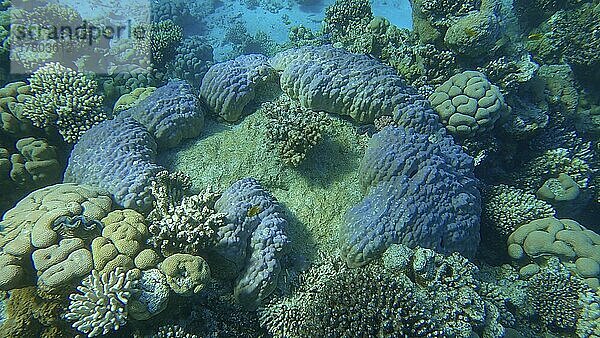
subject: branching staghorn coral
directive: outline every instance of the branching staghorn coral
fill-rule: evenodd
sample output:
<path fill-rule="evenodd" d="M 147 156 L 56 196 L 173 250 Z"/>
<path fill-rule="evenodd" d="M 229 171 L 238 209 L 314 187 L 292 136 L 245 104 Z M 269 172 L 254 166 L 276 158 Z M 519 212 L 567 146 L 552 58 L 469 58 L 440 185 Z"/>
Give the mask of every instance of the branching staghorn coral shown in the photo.
<path fill-rule="evenodd" d="M 183 253 L 194 254 L 214 246 L 217 241 L 217 229 L 225 224 L 225 215 L 215 211 L 214 204 L 220 195 L 214 192 L 208 187 L 199 194 L 189 196 L 189 190 L 191 183 L 189 177 L 182 173 L 175 173 L 171 174 L 166 171 L 157 173 L 156 178 L 152 183 L 152 194 L 155 199 L 155 207 L 148 216 L 151 221 L 149 230 L 152 235 L 148 242 L 153 246 L 161 251 L 163 255 L 168 256 L 175 253 Z"/>
<path fill-rule="evenodd" d="M 325 113 L 311 110 L 303 107 L 297 102 L 290 99 L 287 95 L 283 95 L 274 102 L 263 103 L 262 108 L 268 120 L 265 130 L 266 137 L 271 147 L 277 150 L 280 157 L 284 163 L 296 167 L 303 161 L 307 154 L 322 138 L 330 121 Z"/>
<path fill-rule="evenodd" d="M 56 63 L 49 63 L 35 71 L 29 79 L 31 90 L 31 98 L 25 101 L 23 115 L 32 121 L 35 126 L 42 128 L 54 125 L 67 143 L 76 143 L 80 136 L 93 126 L 106 119 L 106 115 L 102 110 L 103 97 L 96 94 L 97 88 L 97 82 L 81 73 Z"/>
<path fill-rule="evenodd" d="M 129 300 L 135 288 L 137 281 L 131 271 L 126 273 L 119 268 L 101 275 L 95 269 L 88 277 L 87 276 L 77 288 L 79 292 L 70 295 L 69 311 L 65 316 L 66 319 L 74 322 L 72 326 L 89 337 L 94 337 L 100 335 L 104 335 L 112 331 L 117 331 L 122 326 L 126 324 L 128 315 L 127 306 Z"/>

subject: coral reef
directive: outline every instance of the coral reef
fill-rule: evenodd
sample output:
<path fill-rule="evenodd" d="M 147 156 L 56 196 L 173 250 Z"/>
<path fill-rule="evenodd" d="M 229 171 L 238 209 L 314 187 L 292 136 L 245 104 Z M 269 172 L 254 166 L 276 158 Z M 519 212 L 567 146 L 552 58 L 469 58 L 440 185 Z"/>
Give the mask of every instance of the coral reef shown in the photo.
<path fill-rule="evenodd" d="M 62 239 L 58 236 L 62 233 L 58 228 L 54 229 L 56 220 L 64 216 L 83 216 L 87 219 L 101 220 L 111 210 L 112 202 L 110 198 L 97 189 L 73 184 L 59 184 L 36 190 L 23 199 L 12 209 L 5 213 L 2 220 L 2 235 L 0 239 L 0 248 L 2 248 L 0 269 L 1 273 L 0 288 L 6 290 L 17 288 L 35 283 L 35 279 L 31 280 L 34 269 L 40 273 L 39 278 L 49 286 L 54 287 L 78 277 L 86 275 L 92 268 L 92 255 L 84 246 L 84 241 L 78 238 L 68 239 Z M 32 266 L 32 255 L 36 256 Z"/>
<path fill-rule="evenodd" d="M 434 135 L 421 134 L 414 130 L 388 126 L 372 137 L 360 166 L 359 173 L 363 189 L 369 189 L 364 200 L 346 213 L 346 223 L 341 230 L 342 255 L 350 266 L 360 266 L 375 258 L 393 243 L 402 243 L 413 247 L 418 245 L 431 248 L 443 253 L 459 252 L 472 256 L 477 248 L 479 237 L 480 198 L 473 172 L 473 161 L 454 144 L 451 138 L 440 130 Z M 446 203 L 437 203 L 441 199 Z"/>
<path fill-rule="evenodd" d="M 508 237 L 508 254 L 524 266 L 520 272 L 526 275 L 531 271 L 539 271 L 540 259 L 546 257 L 558 257 L 565 266 L 582 278 L 591 287 L 595 289 L 599 288 L 600 270 L 600 236 L 594 232 L 585 228 L 575 221 L 567 219 L 558 219 L 551 217 L 536 220 L 521 226 Z"/>
<path fill-rule="evenodd" d="M 266 56 L 257 54 L 241 55 L 235 59 L 213 65 L 204 76 L 200 90 L 200 95 L 212 112 L 229 122 L 234 122 L 250 112 L 259 104 L 267 100 L 274 93 L 268 93 L 277 83 L 277 76 L 275 71 L 270 65 Z"/>
<path fill-rule="evenodd" d="M 170 78 L 178 78 L 186 81 L 195 88 L 199 88 L 201 84 L 202 79 L 214 62 L 213 57 L 213 48 L 203 39 L 199 36 L 192 36 L 183 40 L 176 50 L 176 54 L 173 60 L 167 66 L 167 72 Z"/>
<path fill-rule="evenodd" d="M 497 120 L 501 118 L 509 112 L 499 88 L 488 81 L 483 74 L 473 71 L 465 71 L 451 77 L 434 91 L 429 98 L 433 107 L 439 114 L 442 122 L 450 133 L 462 137 L 469 137 L 487 132 L 494 127 Z"/>
<path fill-rule="evenodd" d="M 83 74 L 56 63 L 49 63 L 35 71 L 29 80 L 31 89 L 31 97 L 24 101 L 23 116 L 31 120 L 34 125 L 41 128 L 51 125 L 56 127 L 66 142 L 75 143 L 89 128 L 108 118 L 102 110 L 103 97 L 96 93 L 98 85 L 96 81 L 87 77 Z"/>
<path fill-rule="evenodd" d="M 141 101 L 145 99 L 153 93 L 156 89 L 156 87 L 140 87 L 135 89 L 129 93 L 121 95 L 115 103 L 113 110 L 113 114 L 118 115 L 119 112 L 127 110 L 133 107 L 138 105 Z"/>
<path fill-rule="evenodd" d="M 192 195 L 188 193 L 191 186 L 190 178 L 181 173 L 169 174 L 166 170 L 156 174 L 156 178 L 152 183 L 152 191 L 155 201 L 155 206 L 148 216 L 150 223 L 149 230 L 151 234 L 149 243 L 156 248 L 165 256 L 175 253 L 197 254 L 214 246 L 217 242 L 217 231 L 220 227 L 225 225 L 225 214 L 215 211 L 215 203 L 220 195 L 214 192 L 208 186 L 201 194 Z"/>
<path fill-rule="evenodd" d="M 156 142 L 150 133 L 140 124 L 131 118 L 117 118 L 112 120 L 105 121 L 97 125 L 84 134 L 72 151 L 64 177 L 64 181 L 96 186 L 106 190 L 112 194 L 117 204 L 127 208 L 145 210 L 151 206 L 152 200 L 150 189 L 150 183 L 156 173 L 162 169 L 153 162 L 156 155 Z"/>
<path fill-rule="evenodd" d="M 225 214 L 227 223 L 218 229 L 218 242 L 215 247 L 217 258 L 221 260 L 218 264 L 223 270 L 229 265 L 229 270 L 220 273 L 238 274 L 233 294 L 241 304 L 250 307 L 256 306 L 275 289 L 281 270 L 282 261 L 288 241 L 286 234 L 287 222 L 282 208 L 273 196 L 261 186 L 259 182 L 252 178 L 245 178 L 234 183 L 227 189 L 215 203 L 216 210 Z"/>
<path fill-rule="evenodd" d="M 579 298 L 585 293 L 590 293 L 589 288 L 582 280 L 571 274 L 554 259 L 548 262 L 548 266 L 543 268 L 537 273 L 529 279 L 527 291 L 532 303 L 533 307 L 538 314 L 543 324 L 552 332 L 574 332 L 579 325 L 579 321 L 581 317 L 583 305 L 579 302 Z"/>
<path fill-rule="evenodd" d="M 6 310 L 7 318 L 0 325 L 0 336 L 7 337 L 55 337 L 68 336 L 69 334 L 63 327 L 63 321 L 59 315 L 64 312 L 66 305 L 64 305 L 66 297 L 63 293 L 57 295 L 53 295 L 42 292 L 34 287 L 25 287 L 10 291 L 10 296 L 6 302 Z"/>
<path fill-rule="evenodd" d="M 168 286 L 176 293 L 185 296 L 189 296 L 193 293 L 199 293 L 206 285 L 210 279 L 211 275 L 209 266 L 203 258 L 198 256 L 177 253 L 168 257 L 157 266 L 166 277 Z"/>
<path fill-rule="evenodd" d="M 137 283 L 137 280 L 132 272 L 125 273 L 120 268 L 100 275 L 96 270 L 92 270 L 91 274 L 81 281 L 81 285 L 77 288 L 79 292 L 70 295 L 69 311 L 66 313 L 65 318 L 70 321 L 74 321 L 72 326 L 89 337 L 93 337 L 106 334 L 112 331 L 116 331 L 127 323 L 128 315 L 128 302 Z"/>
<path fill-rule="evenodd" d="M 176 49 L 183 38 L 183 29 L 170 19 L 159 22 L 139 25 L 133 28 L 133 35 L 136 36 L 136 47 L 143 53 L 150 57 L 153 68 L 159 69 L 163 69 L 169 61 L 174 58 Z"/>
<path fill-rule="evenodd" d="M 497 308 L 477 293 L 483 283 L 474 278 L 477 268 L 465 259 L 456 254 L 446 258 L 427 249 L 412 250 L 402 245 L 394 245 L 387 250 L 397 251 L 386 256 L 393 257 L 387 261 L 397 268 L 375 262 L 358 269 L 348 269 L 343 262 L 328 257 L 302 274 L 297 288 L 289 295 L 274 299 L 259 310 L 261 323 L 273 335 L 278 337 L 351 336 L 358 332 L 373 336 L 385 336 L 389 335 L 441 337 L 445 336 L 468 337 L 475 332 L 485 332 L 486 336 L 501 336 L 505 331 L 494 316 L 494 311 L 499 312 Z M 398 262 L 397 257 L 406 264 Z"/>
<path fill-rule="evenodd" d="M 483 196 L 483 205 L 482 214 L 483 224 L 492 229 L 496 235 L 500 235 L 505 239 L 512 233 L 521 226 L 537 219 L 554 216 L 555 212 L 551 205 L 520 189 L 510 186 L 501 184 L 485 189 Z"/>
<path fill-rule="evenodd" d="M 159 148 L 169 148 L 177 146 L 182 140 L 195 137 L 199 135 L 204 125 L 204 107 L 200 105 L 197 97 L 192 88 L 187 82 L 179 80 L 171 80 L 165 85 L 156 89 L 154 92 L 133 107 L 120 113 L 118 117 L 125 118 L 132 118 L 144 126 L 148 132 L 152 134 Z"/>
<path fill-rule="evenodd" d="M 261 108 L 264 112 L 268 120 L 267 124 L 265 128 L 266 137 L 270 144 L 278 153 L 283 162 L 292 166 L 298 166 L 305 158 L 307 154 L 322 138 L 329 124 L 328 116 L 321 112 L 316 112 L 309 109 L 303 108 L 296 102 L 283 95 L 275 101 L 262 104 Z"/>
<path fill-rule="evenodd" d="M 155 268 L 142 271 L 138 282 L 135 289 L 134 289 L 127 305 L 128 309 L 128 315 L 137 320 L 147 320 L 158 315 L 167 308 L 170 293 L 170 289 L 166 276 L 158 269 Z"/>
<path fill-rule="evenodd" d="M 27 193 L 39 188 L 59 182 L 62 175 L 63 165 L 59 162 L 59 158 L 56 147 L 52 146 L 44 139 L 39 139 L 30 137 L 20 139 L 14 144 L 16 151 L 11 154 L 10 148 L 6 148 L 0 147 L 0 189 L 6 192 L 0 204 L 0 210 L 5 210 L 13 205 L 15 201 L 22 197 Z"/>
<path fill-rule="evenodd" d="M 357 122 L 366 123 L 371 123 L 376 117 L 384 115 L 394 115 L 399 106 L 411 101 L 412 96 L 416 96 L 415 90 L 407 86 L 404 80 L 395 73 L 394 69 L 364 55 L 357 55 L 329 46 L 316 47 L 308 46 L 281 52 L 270 60 L 275 69 L 283 71 L 280 80 L 282 89 L 290 98 L 299 100 L 302 106 L 309 109 L 350 116 Z"/>
<path fill-rule="evenodd" d="M 31 121 L 26 118 L 23 114 L 23 104 L 25 100 L 31 97 L 31 87 L 25 82 L 18 81 L 6 84 L 4 87 L 0 88 L 0 116 L 2 124 L 1 131 L 13 137 L 22 137 L 31 135 L 33 127 Z"/>

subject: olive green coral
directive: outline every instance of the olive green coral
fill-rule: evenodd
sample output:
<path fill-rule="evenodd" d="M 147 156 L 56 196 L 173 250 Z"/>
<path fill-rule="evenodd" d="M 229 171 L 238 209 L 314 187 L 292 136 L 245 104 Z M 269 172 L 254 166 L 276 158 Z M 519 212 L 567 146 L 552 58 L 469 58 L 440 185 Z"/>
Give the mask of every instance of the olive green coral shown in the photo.
<path fill-rule="evenodd" d="M 75 143 L 81 135 L 93 126 L 108 118 L 102 109 L 103 97 L 96 94 L 97 88 L 97 82 L 80 73 L 56 63 L 50 63 L 35 71 L 29 79 L 32 95 L 24 104 L 23 115 L 32 121 L 35 126 L 42 128 L 48 126 L 55 126 L 66 142 Z"/>
<path fill-rule="evenodd" d="M 507 242 L 509 255 L 523 264 L 539 264 L 540 259 L 544 257 L 559 257 L 562 263 L 568 268 L 584 279 L 591 287 L 598 288 L 600 276 L 600 236 L 594 232 L 585 228 L 575 221 L 567 219 L 558 219 L 551 217 L 533 221 L 520 227 L 510 235 Z M 528 265 L 523 268 L 530 269 L 534 267 Z"/>
<path fill-rule="evenodd" d="M 265 134 L 270 146 L 276 150 L 280 158 L 284 163 L 295 167 L 302 163 L 307 154 L 315 145 L 321 141 L 330 122 L 326 113 L 304 108 L 297 102 L 292 100 L 286 95 L 283 95 L 274 102 L 263 103 L 261 108 L 267 117 L 268 121 L 265 127 Z"/>
<path fill-rule="evenodd" d="M 439 114 L 443 123 L 451 134 L 463 137 L 470 137 L 491 130 L 494 126 L 497 120 L 506 115 L 509 110 L 498 87 L 490 83 L 482 73 L 474 71 L 466 71 L 453 76 L 440 86 L 436 88 L 429 98 L 433 107 Z"/>
<path fill-rule="evenodd" d="M 42 271 L 38 271 L 43 277 L 38 282 L 53 287 L 77 277 L 85 275 L 91 270 L 92 254 L 83 244 L 81 240 L 74 242 L 62 237 L 56 226 L 62 222 L 61 217 L 66 216 L 70 217 L 82 215 L 89 219 L 101 219 L 108 214 L 112 207 L 112 199 L 94 188 L 72 184 L 58 184 L 34 191 L 24 198 L 12 209 L 5 213 L 1 223 L 3 229 L 0 236 L 1 260 L 0 271 L 7 272 L 0 285 L 0 289 L 6 290 L 24 286 L 36 281 L 27 279 L 38 268 L 31 262 L 31 255 L 35 254 L 40 262 Z M 56 257 L 59 262 L 49 267 L 41 262 L 47 259 L 48 255 Z M 37 250 L 42 251 L 36 255 Z"/>

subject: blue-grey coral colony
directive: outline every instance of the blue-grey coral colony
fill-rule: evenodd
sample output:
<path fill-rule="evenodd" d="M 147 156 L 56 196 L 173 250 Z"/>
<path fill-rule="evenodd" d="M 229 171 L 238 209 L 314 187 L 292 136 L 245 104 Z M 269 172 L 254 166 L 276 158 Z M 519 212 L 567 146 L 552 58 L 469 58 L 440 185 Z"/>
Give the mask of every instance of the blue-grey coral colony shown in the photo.
<path fill-rule="evenodd" d="M 598 140 L 585 141 L 576 131 L 597 135 L 599 101 L 580 90 L 573 73 L 599 66 L 593 43 L 577 42 L 556 32 L 568 19 L 587 20 L 582 29 L 599 30 L 598 1 L 534 1 L 540 8 L 538 27 L 526 37 L 528 48 L 540 60 L 568 63 L 538 66 L 523 48 L 507 47 L 516 26 L 527 24 L 499 1 L 412 0 L 416 34 L 394 27 L 388 20 L 373 15 L 369 0 L 338 0 L 327 9 L 323 31 L 314 33 L 302 26 L 292 28 L 288 48 L 278 50 L 268 39 L 258 50 L 215 63 L 210 41 L 198 35 L 186 36 L 193 21 L 215 10 L 208 5 L 162 0 L 153 3 L 152 22 L 131 51 L 110 50 L 121 59 L 138 52 L 152 53 L 147 65 L 126 64 L 116 75 L 93 76 L 21 51 L 13 55 L 22 66 L 38 65 L 27 82 L 13 82 L 0 89 L 0 190 L 14 192 L 0 203 L 4 215 L 0 224 L 0 296 L 6 295 L 6 313 L 0 312 L 0 337 L 114 336 L 175 337 L 442 337 L 563 336 L 600 337 L 600 234 L 578 223 L 599 210 Z M 185 172 L 160 156 L 205 145 L 224 157 L 236 150 L 222 139 L 201 143 L 217 134 L 253 136 L 257 143 L 236 145 L 248 152 L 260 152 L 266 142 L 278 168 L 266 176 L 248 176 L 264 163 L 230 163 L 217 174 Z M 290 200 L 289 190 L 298 187 L 285 179 L 302 180 L 310 189 L 337 189 L 338 178 L 357 192 L 345 197 L 346 206 L 309 224 L 319 210 L 303 210 L 316 204 Z M 354 163 L 339 163 L 341 176 L 322 180 L 322 155 L 338 159 L 336 152 L 358 154 Z M 76 11 L 49 4 L 38 11 L 82 21 Z M 242 31 L 234 50 L 248 50 L 263 38 Z M 531 157 L 523 161 L 513 148 L 526 143 Z M 338 138 L 342 132 L 354 141 L 352 151 Z M 261 5 L 274 9 L 260 0 L 245 2 L 249 9 Z M 15 11 L 15 18 L 36 19 L 30 13 Z M 568 124 L 580 104 L 588 109 Z M 524 86 L 539 97 L 518 96 Z M 487 262 L 513 262 L 495 268 Z M 319 240 L 337 243 L 333 250 Z M 515 8 L 524 7 L 523 0 L 514 0 Z M 560 60 L 553 59 L 553 53 L 564 53 Z"/>

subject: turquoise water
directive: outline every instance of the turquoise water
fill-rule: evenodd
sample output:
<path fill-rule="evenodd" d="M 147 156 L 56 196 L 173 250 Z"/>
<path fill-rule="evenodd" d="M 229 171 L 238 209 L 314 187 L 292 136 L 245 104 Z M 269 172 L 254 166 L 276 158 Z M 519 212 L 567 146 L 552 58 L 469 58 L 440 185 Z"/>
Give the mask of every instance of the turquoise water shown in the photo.
<path fill-rule="evenodd" d="M 527 0 L 285 0 L 29 1 L 0 4 L 0 216 L 0 337 L 600 337 L 600 89 L 600 3 L 596 0 L 571 1 Z"/>

